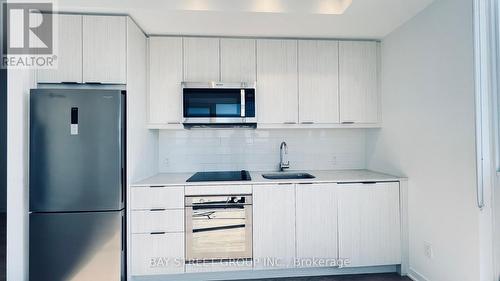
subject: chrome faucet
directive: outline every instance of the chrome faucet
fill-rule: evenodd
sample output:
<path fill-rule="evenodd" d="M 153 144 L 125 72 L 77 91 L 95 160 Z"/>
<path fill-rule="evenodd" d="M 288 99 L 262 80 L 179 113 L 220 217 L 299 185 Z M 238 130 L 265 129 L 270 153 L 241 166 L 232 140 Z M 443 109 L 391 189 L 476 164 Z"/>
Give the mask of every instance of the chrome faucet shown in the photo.
<path fill-rule="evenodd" d="M 290 164 L 288 160 L 285 164 L 284 159 L 284 155 L 287 154 L 288 154 L 288 148 L 286 142 L 283 141 L 280 145 L 280 159 L 279 170 L 282 172 L 286 169 L 290 168 Z"/>

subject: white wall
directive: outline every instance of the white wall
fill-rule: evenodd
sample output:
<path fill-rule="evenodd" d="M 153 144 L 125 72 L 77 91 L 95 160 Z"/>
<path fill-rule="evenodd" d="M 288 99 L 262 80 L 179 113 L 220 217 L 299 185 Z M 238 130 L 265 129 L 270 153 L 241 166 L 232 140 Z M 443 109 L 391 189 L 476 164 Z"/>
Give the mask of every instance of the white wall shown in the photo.
<path fill-rule="evenodd" d="M 406 174 L 409 178 L 410 271 L 416 272 L 430 281 L 479 281 L 479 236 L 478 209 L 476 205 L 474 91 L 472 0 L 438 0 L 413 19 L 386 37 L 382 43 L 382 114 L 384 126 L 382 130 L 368 132 L 367 157 L 368 168 L 384 172 Z M 424 242 L 432 243 L 435 257 L 429 260 L 424 254 Z"/>
<path fill-rule="evenodd" d="M 159 172 L 184 172 L 218 170 L 235 170 L 244 169 L 256 171 L 274 170 L 278 169 L 280 143 L 285 140 L 288 145 L 288 156 L 292 170 L 303 169 L 307 170 L 314 169 L 322 170 L 333 169 L 365 169 L 365 130 L 350 130 L 195 130 L 171 131 L 160 131 L 159 140 Z"/>
<path fill-rule="evenodd" d="M 8 74 L 7 109 L 8 122 L 7 125 L 7 145 L 8 149 L 7 154 L 7 214 L 7 280 L 15 280 L 24 281 L 28 279 L 28 212 L 29 208 L 28 183 L 28 160 L 29 156 L 28 152 L 29 134 L 29 89 L 34 87 L 34 76 L 32 71 L 24 70 L 13 70 L 9 69 Z"/>

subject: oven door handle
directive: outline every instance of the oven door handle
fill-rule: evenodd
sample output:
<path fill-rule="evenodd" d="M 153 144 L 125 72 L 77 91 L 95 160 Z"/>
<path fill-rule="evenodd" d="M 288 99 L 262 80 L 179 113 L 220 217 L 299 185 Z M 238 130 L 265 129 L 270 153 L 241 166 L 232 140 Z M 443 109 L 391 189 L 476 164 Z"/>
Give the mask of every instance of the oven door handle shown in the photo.
<path fill-rule="evenodd" d="M 213 205 L 207 204 L 195 204 L 197 205 L 187 206 L 187 207 L 191 208 L 194 210 L 213 209 L 244 209 L 245 206 L 250 204 L 230 204 L 232 205 L 224 204 Z"/>

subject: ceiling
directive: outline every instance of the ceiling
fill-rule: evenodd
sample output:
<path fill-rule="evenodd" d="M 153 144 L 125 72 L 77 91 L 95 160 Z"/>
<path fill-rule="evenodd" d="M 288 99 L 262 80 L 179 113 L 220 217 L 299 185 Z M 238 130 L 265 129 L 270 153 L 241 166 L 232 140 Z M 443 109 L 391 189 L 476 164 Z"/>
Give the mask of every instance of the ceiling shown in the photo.
<path fill-rule="evenodd" d="M 107 0 L 57 0 L 59 11 L 72 12 L 107 13 L 130 14 L 148 35 L 157 35 L 161 34 L 174 35 L 259 36 L 280 37 L 341 38 L 374 39 L 381 39 L 418 13 L 435 0 L 306 0 L 260 0 Z M 321 4 L 328 1 L 328 7 Z"/>

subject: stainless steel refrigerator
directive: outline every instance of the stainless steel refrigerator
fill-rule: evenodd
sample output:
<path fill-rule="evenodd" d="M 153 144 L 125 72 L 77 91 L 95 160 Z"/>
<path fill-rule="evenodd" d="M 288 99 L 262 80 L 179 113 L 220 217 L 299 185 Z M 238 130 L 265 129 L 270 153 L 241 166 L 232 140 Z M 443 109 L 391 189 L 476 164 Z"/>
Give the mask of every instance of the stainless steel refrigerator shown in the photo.
<path fill-rule="evenodd" d="M 125 163 L 125 92 L 117 90 L 41 89 L 32 89 L 30 96 L 30 151 L 29 192 L 30 196 L 29 235 L 29 281 L 52 281 L 67 280 L 75 281 L 118 280 L 125 280 Z"/>

